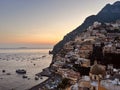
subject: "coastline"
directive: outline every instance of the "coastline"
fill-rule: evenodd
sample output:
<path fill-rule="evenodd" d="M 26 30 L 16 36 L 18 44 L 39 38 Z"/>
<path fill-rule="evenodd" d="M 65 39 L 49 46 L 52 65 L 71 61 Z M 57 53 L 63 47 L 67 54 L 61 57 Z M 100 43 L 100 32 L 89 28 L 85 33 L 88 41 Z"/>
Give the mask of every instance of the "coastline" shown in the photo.
<path fill-rule="evenodd" d="M 57 74 L 55 74 L 49 71 L 50 70 L 49 66 L 48 68 L 43 69 L 43 71 L 35 75 L 39 77 L 39 78 L 43 76 L 43 77 L 47 77 L 49 78 L 39 84 L 35 86 L 34 86 L 27 90 L 49 90 L 49 89 L 52 90 L 56 90 L 57 86 L 59 83 L 60 81 L 61 83 L 61 76 Z M 50 88 L 49 86 L 50 84 Z M 48 89 L 46 89 L 46 88 L 47 88 Z"/>
<path fill-rule="evenodd" d="M 41 83 L 35 86 L 34 86 L 27 90 L 43 90 L 42 86 L 44 86 L 46 82 L 50 80 L 50 77 Z"/>
<path fill-rule="evenodd" d="M 54 75 L 50 77 L 47 78 L 49 79 L 47 79 L 41 83 L 37 85 L 32 87 L 29 89 L 27 90 L 57 90 L 57 86 L 59 83 L 60 81 L 61 83 L 61 76 L 59 75 Z M 49 88 L 49 86 L 50 86 L 50 87 Z"/>
<path fill-rule="evenodd" d="M 49 71 L 49 67 L 48 67 L 44 69 L 43 68 L 42 72 L 36 74 L 36 76 L 39 76 L 37 77 L 42 78 L 42 75 L 44 77 L 48 77 L 48 79 L 47 79 L 41 83 L 39 83 L 39 84 L 34 86 L 27 90 L 43 90 L 43 88 L 42 88 L 46 83 L 46 82 L 50 80 L 52 76 L 51 72 Z"/>

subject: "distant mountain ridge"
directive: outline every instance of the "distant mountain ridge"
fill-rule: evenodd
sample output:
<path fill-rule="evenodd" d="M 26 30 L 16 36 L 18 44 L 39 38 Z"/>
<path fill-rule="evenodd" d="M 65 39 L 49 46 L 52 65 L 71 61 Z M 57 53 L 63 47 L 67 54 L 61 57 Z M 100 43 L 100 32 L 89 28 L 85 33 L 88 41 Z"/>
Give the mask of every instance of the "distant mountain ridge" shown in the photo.
<path fill-rule="evenodd" d="M 52 53 L 54 54 L 60 51 L 64 45 L 66 43 L 70 41 L 70 40 L 74 40 L 74 38 L 82 32 L 96 21 L 103 23 L 109 22 L 107 23 L 114 22 L 117 20 L 120 20 L 120 1 L 118 1 L 113 4 L 108 4 L 96 15 L 92 15 L 86 18 L 84 22 L 78 27 L 76 29 L 69 33 L 65 36 L 64 36 L 63 40 L 62 40 L 54 46 Z"/>

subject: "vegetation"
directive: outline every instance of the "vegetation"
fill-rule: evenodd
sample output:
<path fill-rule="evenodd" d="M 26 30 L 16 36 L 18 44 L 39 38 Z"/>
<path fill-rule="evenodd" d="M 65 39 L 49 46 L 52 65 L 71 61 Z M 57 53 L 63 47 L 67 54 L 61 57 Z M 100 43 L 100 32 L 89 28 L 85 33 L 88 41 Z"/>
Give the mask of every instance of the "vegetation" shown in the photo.
<path fill-rule="evenodd" d="M 63 78 L 62 82 L 59 84 L 57 88 L 60 90 L 63 90 L 70 86 L 71 86 L 71 80 L 67 78 Z"/>

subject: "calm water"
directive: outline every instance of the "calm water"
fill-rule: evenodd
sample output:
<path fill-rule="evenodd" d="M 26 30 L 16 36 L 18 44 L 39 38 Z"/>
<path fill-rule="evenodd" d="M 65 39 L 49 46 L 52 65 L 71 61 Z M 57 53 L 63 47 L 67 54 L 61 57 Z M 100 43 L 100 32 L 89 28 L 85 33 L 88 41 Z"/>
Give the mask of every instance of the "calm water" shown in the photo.
<path fill-rule="evenodd" d="M 35 80 L 34 78 L 36 73 L 38 73 L 42 71 L 42 69 L 48 67 L 50 64 L 52 59 L 50 58 L 53 56 L 48 55 L 48 53 L 49 49 L 0 49 L 0 90 L 27 90 L 33 86 L 34 86 L 42 82 L 47 79 L 47 77 L 43 77 L 43 79 Z M 27 70 L 26 76 L 27 75 L 29 79 L 30 77 L 29 81 L 28 79 L 24 79 L 23 80 L 22 75 L 20 75 L 15 72 L 18 69 L 23 69 Z M 3 74 L 2 70 L 6 70 L 5 74 L 4 72 Z M 11 75 L 7 75 L 7 73 L 11 73 Z M 44 58 L 41 56 L 45 56 Z"/>

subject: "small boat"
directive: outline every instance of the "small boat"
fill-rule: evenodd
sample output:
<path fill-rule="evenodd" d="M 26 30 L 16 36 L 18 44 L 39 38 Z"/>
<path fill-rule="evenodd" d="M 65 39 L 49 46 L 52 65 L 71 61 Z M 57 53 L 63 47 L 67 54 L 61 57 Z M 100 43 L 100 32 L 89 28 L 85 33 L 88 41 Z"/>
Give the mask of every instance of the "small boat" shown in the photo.
<path fill-rule="evenodd" d="M 24 75 L 23 74 L 23 78 L 28 78 L 28 76 Z"/>
<path fill-rule="evenodd" d="M 35 77 L 35 80 L 39 80 L 39 77 Z"/>
<path fill-rule="evenodd" d="M 42 58 L 45 58 L 46 56 L 47 55 L 43 55 Z"/>
<path fill-rule="evenodd" d="M 43 79 L 41 75 L 40 79 Z"/>
<path fill-rule="evenodd" d="M 30 80 L 30 78 L 27 79 Z"/>
<path fill-rule="evenodd" d="M 6 75 L 11 75 L 11 73 L 6 73 Z"/>
<path fill-rule="evenodd" d="M 26 70 L 22 69 L 18 69 L 17 71 L 16 69 L 16 73 L 21 74 L 26 74 Z"/>
<path fill-rule="evenodd" d="M 1 71 L 4 73 L 7 71 L 3 70 Z"/>

